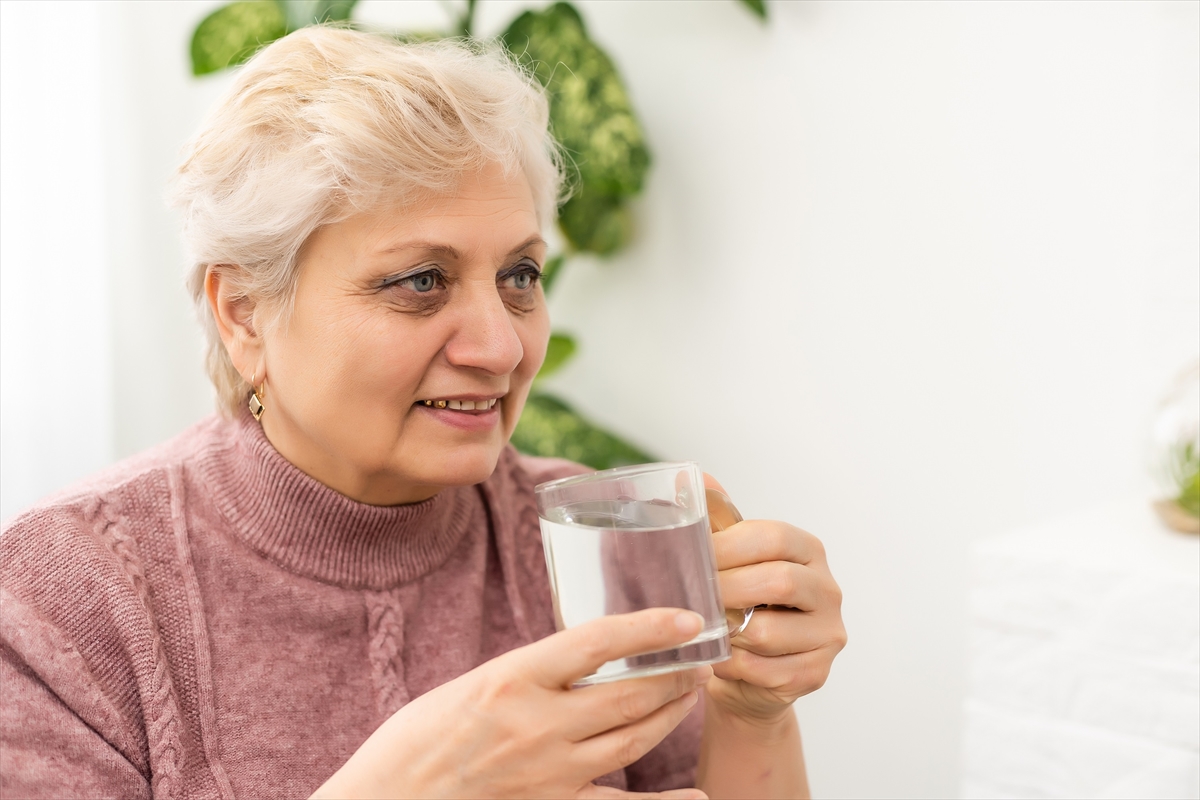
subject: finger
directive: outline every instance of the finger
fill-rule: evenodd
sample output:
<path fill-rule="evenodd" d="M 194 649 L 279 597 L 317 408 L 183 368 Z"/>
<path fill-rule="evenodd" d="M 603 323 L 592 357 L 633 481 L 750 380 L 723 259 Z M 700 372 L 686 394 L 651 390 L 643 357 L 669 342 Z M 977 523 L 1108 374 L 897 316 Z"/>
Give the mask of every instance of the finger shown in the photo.
<path fill-rule="evenodd" d="M 627 726 L 606 732 L 576 744 L 572 750 L 572 760 L 576 761 L 578 768 L 599 775 L 621 769 L 638 760 L 661 742 L 687 715 L 698 701 L 698 693 L 693 691 L 667 704 L 638 722 Z"/>
<path fill-rule="evenodd" d="M 695 637 L 703 627 L 703 618 L 695 612 L 678 609 L 654 608 L 631 613 L 605 616 L 555 634 L 517 651 L 523 667 L 536 683 L 545 687 L 569 688 L 575 681 L 593 673 L 608 661 L 672 648 Z"/>
<path fill-rule="evenodd" d="M 578 742 L 610 730 L 637 722 L 701 685 L 713 674 L 711 667 L 705 666 L 697 669 L 679 670 L 668 674 L 596 685 L 572 692 L 569 701 L 572 722 L 565 732 L 569 740 Z"/>
<path fill-rule="evenodd" d="M 779 697 L 790 701 L 821 688 L 828 677 L 832 662 L 840 648 L 834 643 L 809 652 L 773 657 L 765 657 L 740 648 L 732 648 L 732 658 L 713 666 L 716 677 L 728 681 L 741 681 L 770 691 Z"/>
<path fill-rule="evenodd" d="M 800 564 L 825 563 L 824 546 L 818 538 L 807 532 L 782 522 L 763 520 L 748 520 L 713 534 L 713 541 L 718 569 L 725 569 L 768 561 L 789 561 Z"/>
<path fill-rule="evenodd" d="M 828 628 L 812 615 L 793 610 L 768 608 L 755 610 L 750 622 L 743 631 L 731 639 L 733 647 L 745 649 L 762 656 L 779 656 L 805 652 L 816 649 L 828 643 L 831 637 Z"/>
<path fill-rule="evenodd" d="M 805 611 L 815 611 L 823 608 L 840 607 L 840 591 L 832 579 L 804 565 L 782 561 L 771 561 L 721 571 L 718 576 L 721 596 L 726 608 L 746 608 L 758 605 L 781 605 Z"/>
<path fill-rule="evenodd" d="M 710 533 L 716 533 L 727 529 L 743 521 L 743 517 L 727 495 L 716 489 L 708 488 L 706 492 L 706 502 L 708 514 Z"/>
<path fill-rule="evenodd" d="M 705 488 L 715 489 L 725 495 L 730 495 L 719 481 L 708 473 L 703 474 Z"/>
<path fill-rule="evenodd" d="M 611 787 L 589 784 L 575 796 L 581 800 L 606 800 L 610 798 L 663 798 L 667 800 L 708 800 L 708 795 L 698 789 L 680 789 L 654 793 L 629 792 Z"/>

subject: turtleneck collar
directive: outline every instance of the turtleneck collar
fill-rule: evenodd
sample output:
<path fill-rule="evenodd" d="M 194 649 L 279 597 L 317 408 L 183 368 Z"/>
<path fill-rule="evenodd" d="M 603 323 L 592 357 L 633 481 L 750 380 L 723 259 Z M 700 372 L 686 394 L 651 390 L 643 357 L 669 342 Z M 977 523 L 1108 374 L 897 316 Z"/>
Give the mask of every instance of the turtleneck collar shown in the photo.
<path fill-rule="evenodd" d="M 474 487 L 445 489 L 431 499 L 416 504 L 386 507 L 368 505 L 350 499 L 300 471 L 276 451 L 257 422 L 244 413 L 227 423 L 227 436 L 198 466 L 218 508 L 231 524 L 235 535 L 255 552 L 292 573 L 348 588 L 384 589 L 412 581 L 437 569 L 452 553 L 470 526 L 473 506 L 483 503 Z"/>

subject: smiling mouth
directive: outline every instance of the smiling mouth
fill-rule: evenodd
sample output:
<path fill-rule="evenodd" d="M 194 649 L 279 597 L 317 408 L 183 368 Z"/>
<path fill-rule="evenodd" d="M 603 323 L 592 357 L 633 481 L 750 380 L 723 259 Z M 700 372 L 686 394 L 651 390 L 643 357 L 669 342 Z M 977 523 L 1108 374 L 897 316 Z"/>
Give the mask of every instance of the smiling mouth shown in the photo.
<path fill-rule="evenodd" d="M 484 412 L 493 408 L 500 398 L 492 398 L 483 400 L 459 400 L 455 399 L 423 400 L 416 402 L 419 405 L 430 408 L 469 412 Z"/>

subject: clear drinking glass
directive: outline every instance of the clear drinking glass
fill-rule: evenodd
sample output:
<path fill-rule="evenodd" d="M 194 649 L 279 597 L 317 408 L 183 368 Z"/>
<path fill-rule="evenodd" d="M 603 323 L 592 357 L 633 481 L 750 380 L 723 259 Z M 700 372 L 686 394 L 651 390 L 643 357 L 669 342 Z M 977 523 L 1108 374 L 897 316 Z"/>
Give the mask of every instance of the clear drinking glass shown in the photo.
<path fill-rule="evenodd" d="M 656 607 L 674 607 L 698 612 L 704 619 L 704 628 L 695 638 L 673 649 L 636 655 L 604 664 L 597 672 L 577 682 L 577 686 L 663 673 L 722 661 L 730 657 L 729 632 L 719 591 L 702 474 L 695 462 L 651 464 L 619 468 L 542 484 L 535 490 L 558 630 L 563 630 L 603 616 Z"/>

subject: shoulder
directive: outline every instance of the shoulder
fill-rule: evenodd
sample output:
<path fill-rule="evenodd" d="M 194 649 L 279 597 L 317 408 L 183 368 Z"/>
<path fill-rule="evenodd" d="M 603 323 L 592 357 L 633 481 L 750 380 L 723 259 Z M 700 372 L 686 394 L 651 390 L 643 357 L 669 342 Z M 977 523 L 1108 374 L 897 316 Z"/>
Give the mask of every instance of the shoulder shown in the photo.
<path fill-rule="evenodd" d="M 95 612 L 101 598 L 116 600 L 120 586 L 131 583 L 134 590 L 143 576 L 143 562 L 162 547 L 151 540 L 168 538 L 174 525 L 172 501 L 184 464 L 220 440 L 224 421 L 211 416 L 166 443 L 115 464 L 47 498 L 8 521 L 0 531 L 0 579 L 7 590 L 23 599 L 79 616 Z M 81 601 L 76 603 L 59 602 L 60 598 Z"/>
<path fill-rule="evenodd" d="M 24 673 L 43 685 L 135 763 L 145 747 L 144 735 L 135 732 L 142 713 L 140 691 L 162 662 L 162 604 L 178 564 L 174 530 L 179 523 L 173 501 L 183 464 L 203 448 L 220 421 L 210 418 L 164 444 L 112 466 L 49 497 L 5 523 L 0 533 L 0 580 L 4 601 L 0 609 L 0 651 Z"/>
<path fill-rule="evenodd" d="M 228 436 L 231 422 L 214 414 L 202 419 L 171 439 L 108 466 L 78 481 L 43 498 L 27 510 L 4 522 L 3 531 L 18 527 L 29 517 L 86 504 L 89 498 L 116 493 L 137 491 L 138 484 L 148 477 L 158 474 L 166 467 L 187 461 Z"/>
<path fill-rule="evenodd" d="M 138 551 L 146 549 L 149 540 L 171 528 L 173 473 L 177 475 L 185 462 L 203 448 L 221 422 L 211 417 L 162 445 L 122 461 L 48 497 L 8 521 L 0 531 L 0 575 L 6 588 L 13 592 L 52 599 L 45 587 L 57 585 L 71 597 L 87 591 L 97 598 L 112 594 L 111 581 L 118 577 L 138 576 Z"/>

